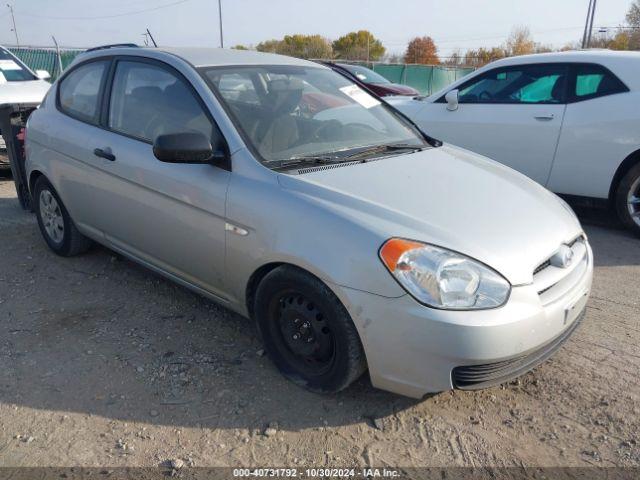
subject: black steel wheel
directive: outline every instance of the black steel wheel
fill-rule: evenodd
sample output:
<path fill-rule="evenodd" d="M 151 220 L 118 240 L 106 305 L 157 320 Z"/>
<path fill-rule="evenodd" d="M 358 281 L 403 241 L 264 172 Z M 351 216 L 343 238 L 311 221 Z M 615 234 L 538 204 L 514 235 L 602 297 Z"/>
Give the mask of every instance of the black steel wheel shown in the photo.
<path fill-rule="evenodd" d="M 303 294 L 295 289 L 290 289 L 279 297 L 275 296 L 272 300 L 269 313 L 272 318 L 277 318 L 279 329 L 279 334 L 276 338 L 283 352 L 290 356 L 292 361 L 297 361 L 302 369 L 313 375 L 318 375 L 324 373 L 331 368 L 332 363 L 335 359 L 335 340 L 334 335 L 323 314 L 316 305 Z"/>
<path fill-rule="evenodd" d="M 290 266 L 283 266 L 275 269 L 264 278 L 257 289 L 254 312 L 267 352 L 281 372 L 289 379 L 315 392 L 330 393 L 344 389 L 361 375 L 366 368 L 363 349 L 356 329 L 347 311 L 330 289 L 317 278 L 300 269 Z"/>

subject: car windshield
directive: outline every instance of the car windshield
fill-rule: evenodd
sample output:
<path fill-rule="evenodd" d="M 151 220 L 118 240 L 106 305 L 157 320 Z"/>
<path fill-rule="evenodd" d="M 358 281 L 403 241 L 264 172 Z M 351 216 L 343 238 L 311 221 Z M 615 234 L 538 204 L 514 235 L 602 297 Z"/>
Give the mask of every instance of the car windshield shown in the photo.
<path fill-rule="evenodd" d="M 2 77 L 0 77 L 0 84 L 3 77 L 5 81 L 9 82 L 28 81 L 36 79 L 33 74 L 23 67 L 20 61 L 15 58 L 10 52 L 0 49 L 0 73 Z"/>
<path fill-rule="evenodd" d="M 342 67 L 346 69 L 354 75 L 361 81 L 366 83 L 379 84 L 387 84 L 392 82 L 387 79 L 373 70 L 357 65 L 353 65 L 341 64 Z"/>
<path fill-rule="evenodd" d="M 216 94 L 225 105 L 237 126 L 259 154 L 264 164 L 280 163 L 299 159 L 332 160 L 350 158 L 356 155 L 360 158 L 366 157 L 366 150 L 378 155 L 382 151 L 397 151 L 403 148 L 421 149 L 428 146 L 420 133 L 384 104 L 342 76 L 327 68 L 295 66 L 234 66 L 230 67 L 207 67 L 200 69 Z"/>

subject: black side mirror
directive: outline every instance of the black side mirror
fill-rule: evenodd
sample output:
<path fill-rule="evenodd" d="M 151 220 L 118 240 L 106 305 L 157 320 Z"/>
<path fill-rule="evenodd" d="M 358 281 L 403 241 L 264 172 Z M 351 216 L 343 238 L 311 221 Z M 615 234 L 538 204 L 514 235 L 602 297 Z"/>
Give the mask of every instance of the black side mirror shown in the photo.
<path fill-rule="evenodd" d="M 153 152 L 156 158 L 162 162 L 175 163 L 210 163 L 220 159 L 220 157 L 226 155 L 222 152 L 218 152 L 214 153 L 210 140 L 204 135 L 200 133 L 190 132 L 167 134 L 158 136 L 155 141 L 153 147 Z"/>

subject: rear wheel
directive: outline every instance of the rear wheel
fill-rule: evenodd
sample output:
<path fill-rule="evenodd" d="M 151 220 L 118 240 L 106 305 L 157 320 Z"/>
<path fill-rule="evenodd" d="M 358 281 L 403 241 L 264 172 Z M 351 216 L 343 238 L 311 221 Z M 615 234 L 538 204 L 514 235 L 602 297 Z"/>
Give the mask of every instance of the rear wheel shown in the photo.
<path fill-rule="evenodd" d="M 269 273 L 261 282 L 256 292 L 255 315 L 267 352 L 284 376 L 295 383 L 317 393 L 332 393 L 344 389 L 359 377 L 366 369 L 364 353 L 357 331 L 346 309 L 326 285 L 310 274 L 292 266 L 281 266 Z"/>
<path fill-rule="evenodd" d="M 635 233 L 640 236 L 640 164 L 637 164 L 627 172 L 621 181 L 616 191 L 615 204 L 618 215 L 623 224 Z"/>
<path fill-rule="evenodd" d="M 34 207 L 41 233 L 48 246 L 57 254 L 63 256 L 73 256 L 88 250 L 92 244 L 91 240 L 84 236 L 78 231 L 69 214 L 54 188 L 43 175 L 36 181 L 34 189 Z"/>

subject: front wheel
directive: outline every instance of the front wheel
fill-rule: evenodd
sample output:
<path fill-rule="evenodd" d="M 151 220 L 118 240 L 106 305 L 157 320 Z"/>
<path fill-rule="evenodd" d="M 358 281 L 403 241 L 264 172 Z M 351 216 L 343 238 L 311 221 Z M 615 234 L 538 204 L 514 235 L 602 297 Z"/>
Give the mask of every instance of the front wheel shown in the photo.
<path fill-rule="evenodd" d="M 347 387 L 366 370 L 364 351 L 354 324 L 345 308 L 329 288 L 317 278 L 300 269 L 290 266 L 281 266 L 268 273 L 257 288 L 254 311 L 267 353 L 286 378 L 316 393 L 334 393 Z"/>
<path fill-rule="evenodd" d="M 637 164 L 627 172 L 616 189 L 615 204 L 618 216 L 624 225 L 635 233 L 640 236 L 640 164 Z"/>
<path fill-rule="evenodd" d="M 88 250 L 92 244 L 91 240 L 86 237 L 79 232 L 56 191 L 48 180 L 43 176 L 36 181 L 33 198 L 35 211 L 41 233 L 48 246 L 57 254 L 63 256 L 73 256 Z"/>

